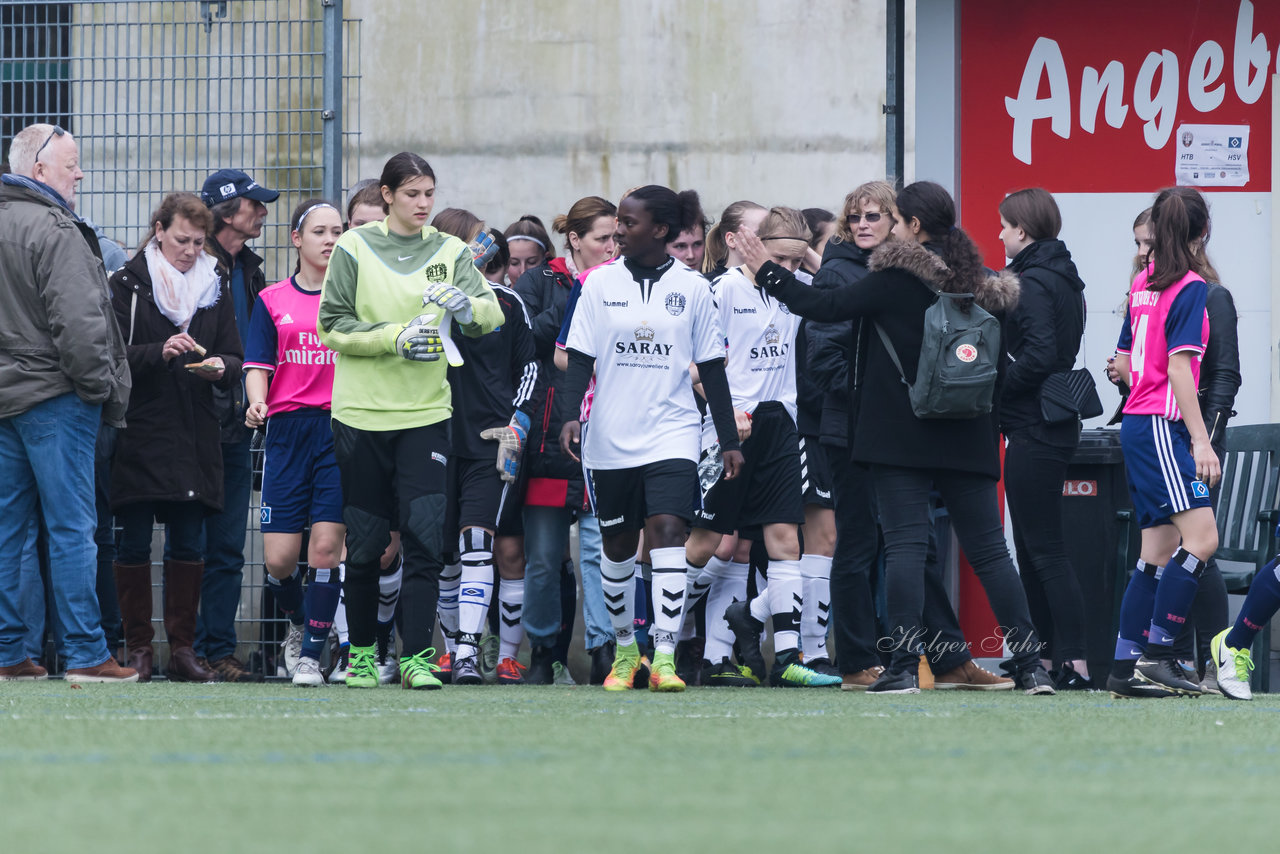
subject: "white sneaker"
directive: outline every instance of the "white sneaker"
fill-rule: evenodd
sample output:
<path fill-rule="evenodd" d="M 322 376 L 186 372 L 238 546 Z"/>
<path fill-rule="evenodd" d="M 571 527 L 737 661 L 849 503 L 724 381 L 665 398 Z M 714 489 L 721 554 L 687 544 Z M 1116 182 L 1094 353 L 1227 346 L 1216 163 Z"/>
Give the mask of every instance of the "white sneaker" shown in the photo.
<path fill-rule="evenodd" d="M 283 663 L 285 670 L 285 676 L 290 677 L 294 675 L 301 659 L 301 651 L 303 640 L 303 628 L 290 623 L 287 635 L 281 646 Z"/>
<path fill-rule="evenodd" d="M 376 663 L 379 679 L 379 684 L 384 685 L 391 684 L 399 680 L 400 673 L 399 660 L 396 655 L 394 640 L 393 638 L 384 653 L 379 655 Z"/>
<path fill-rule="evenodd" d="M 349 656 L 349 647 L 341 647 L 336 656 L 336 664 L 328 679 L 329 684 L 345 684 L 347 675 Z"/>
<path fill-rule="evenodd" d="M 1219 690 L 1228 698 L 1240 700 L 1252 700 L 1252 695 L 1249 680 L 1250 671 L 1254 668 L 1250 649 L 1233 649 L 1226 645 L 1227 628 L 1211 639 L 1211 665 L 1215 670 L 1216 682 Z"/>
<path fill-rule="evenodd" d="M 325 684 L 318 660 L 310 657 L 301 657 L 295 670 L 292 680 L 294 685 L 303 686 L 320 686 Z"/>

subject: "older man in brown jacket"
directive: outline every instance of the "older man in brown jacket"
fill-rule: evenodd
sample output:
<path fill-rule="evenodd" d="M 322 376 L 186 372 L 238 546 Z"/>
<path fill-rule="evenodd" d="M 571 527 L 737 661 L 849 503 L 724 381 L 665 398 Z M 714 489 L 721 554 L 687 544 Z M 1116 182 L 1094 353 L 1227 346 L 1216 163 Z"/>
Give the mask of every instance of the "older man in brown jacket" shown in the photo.
<path fill-rule="evenodd" d="M 10 147 L 11 174 L 0 176 L 0 390 L 0 555 L 19 555 L 34 516 L 39 511 L 48 530 L 51 583 L 60 648 L 66 656 L 68 682 L 137 681 L 137 671 L 119 666 L 106 647 L 95 589 L 96 565 L 94 483 L 94 447 L 101 422 L 122 427 L 130 385 L 123 338 L 112 313 L 96 236 L 72 211 L 77 183 L 82 177 L 77 146 L 71 134 L 56 125 L 35 124 L 16 134 Z M 46 679 L 47 671 L 27 657 L 23 643 L 26 629 L 18 602 L 19 562 L 3 560 L 0 564 L 0 681 Z"/>

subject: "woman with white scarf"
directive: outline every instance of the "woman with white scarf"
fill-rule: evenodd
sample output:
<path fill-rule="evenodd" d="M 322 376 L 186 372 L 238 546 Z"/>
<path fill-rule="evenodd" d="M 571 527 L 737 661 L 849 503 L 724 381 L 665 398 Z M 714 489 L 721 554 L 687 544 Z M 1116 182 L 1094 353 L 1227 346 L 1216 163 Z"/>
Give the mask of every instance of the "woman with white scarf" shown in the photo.
<path fill-rule="evenodd" d="M 127 347 L 134 388 L 112 466 L 111 506 L 122 531 L 115 571 L 129 660 L 146 682 L 153 670 L 152 581 L 151 552 L 153 522 L 165 524 L 168 549 L 163 564 L 164 623 L 170 652 L 166 674 L 171 681 L 214 681 L 215 675 L 192 651 L 203 571 L 202 532 L 204 517 L 223 508 L 223 482 L 219 421 L 213 407 L 213 386 L 225 388 L 239 381 L 244 353 L 235 323 L 233 303 L 221 282 L 214 257 L 203 251 L 213 217 L 198 197 L 187 192 L 168 195 L 151 218 L 151 230 L 140 249 L 110 280 L 113 304 Z"/>

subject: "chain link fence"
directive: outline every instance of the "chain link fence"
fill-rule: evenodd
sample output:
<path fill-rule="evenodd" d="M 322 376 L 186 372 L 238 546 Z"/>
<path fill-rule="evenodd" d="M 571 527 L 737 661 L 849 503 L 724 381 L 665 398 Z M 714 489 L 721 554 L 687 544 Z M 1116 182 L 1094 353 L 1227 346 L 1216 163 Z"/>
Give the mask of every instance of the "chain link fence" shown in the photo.
<path fill-rule="evenodd" d="M 13 135 L 36 121 L 60 125 L 77 137 L 85 179 L 78 190 L 77 213 L 94 222 L 132 254 L 146 235 L 149 217 L 164 195 L 177 190 L 199 192 L 206 176 L 220 168 L 242 168 L 263 185 L 280 191 L 280 198 L 270 206 L 264 234 L 250 246 L 265 258 L 268 282 L 287 276 L 293 265 L 288 219 L 296 204 L 309 196 L 324 196 L 341 205 L 347 175 L 355 176 L 359 161 L 360 21 L 342 18 L 342 0 L 107 0 L 27 3 L 0 0 L 0 156 L 5 162 Z M 262 551 L 255 492 L 245 550 L 246 564 L 237 629 L 241 644 L 260 645 L 256 661 L 278 634 L 275 619 L 262 613 Z M 160 555 L 163 533 L 158 529 L 153 555 Z M 158 605 L 159 563 L 153 567 Z"/>

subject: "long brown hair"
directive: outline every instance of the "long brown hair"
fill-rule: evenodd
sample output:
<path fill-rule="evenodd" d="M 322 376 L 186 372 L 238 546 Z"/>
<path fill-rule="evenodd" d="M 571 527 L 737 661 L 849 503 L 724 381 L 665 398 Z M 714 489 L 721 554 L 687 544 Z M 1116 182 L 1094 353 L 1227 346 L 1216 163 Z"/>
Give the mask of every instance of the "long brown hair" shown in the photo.
<path fill-rule="evenodd" d="M 969 235 L 956 225 L 956 211 L 953 198 L 941 185 L 926 180 L 910 184 L 897 194 L 897 207 L 903 220 L 909 223 L 912 218 L 918 219 L 922 229 L 941 249 L 940 256 L 950 271 L 947 290 L 954 293 L 970 292 L 987 277 L 979 249 Z"/>
<path fill-rule="evenodd" d="M 1207 240 L 1210 221 L 1206 202 L 1199 192 L 1189 187 L 1171 187 L 1161 191 L 1151 209 L 1152 248 L 1151 253 L 1152 271 L 1147 281 L 1147 289 L 1158 291 L 1165 289 L 1178 281 L 1190 271 L 1197 271 L 1197 260 L 1192 249 L 1192 243 Z"/>
<path fill-rule="evenodd" d="M 172 227 L 173 221 L 176 217 L 181 217 L 189 221 L 194 226 L 203 230 L 207 238 L 212 233 L 214 218 L 212 213 L 199 197 L 189 192 L 174 192 L 164 197 L 160 205 L 152 214 L 149 221 L 149 228 L 137 250 L 142 252 L 154 236 L 156 223 L 166 230 Z"/>

